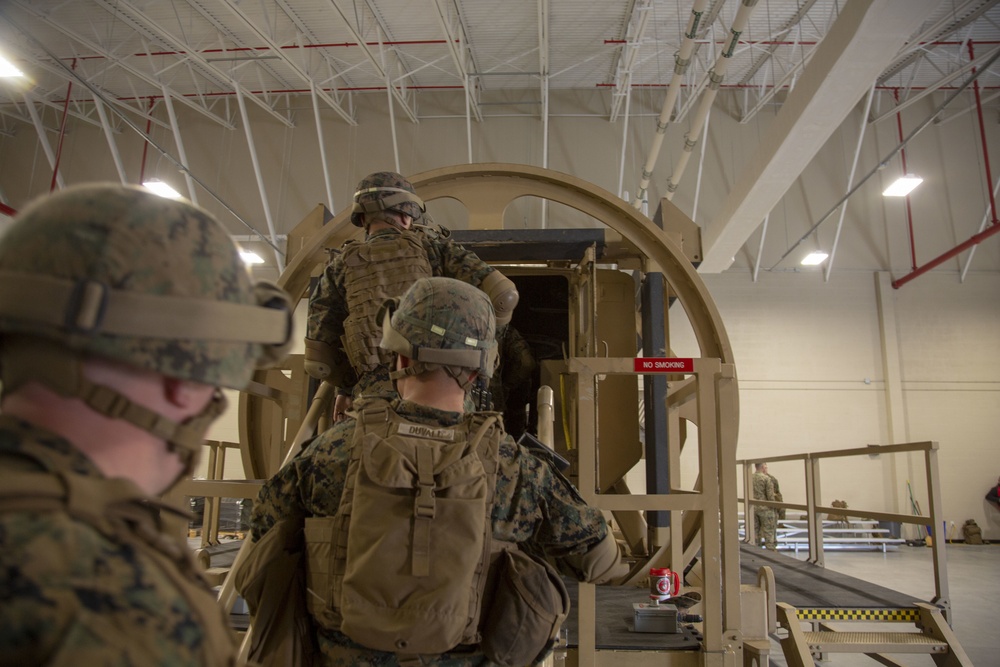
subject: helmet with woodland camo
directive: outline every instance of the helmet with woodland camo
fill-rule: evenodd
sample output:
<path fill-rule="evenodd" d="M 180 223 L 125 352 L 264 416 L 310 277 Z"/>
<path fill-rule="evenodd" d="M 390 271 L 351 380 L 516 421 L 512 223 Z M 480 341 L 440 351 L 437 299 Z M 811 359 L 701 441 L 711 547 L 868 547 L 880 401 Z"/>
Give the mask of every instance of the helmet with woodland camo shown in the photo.
<path fill-rule="evenodd" d="M 390 211 L 409 215 L 415 222 L 421 218 L 425 210 L 424 202 L 417 196 L 413 187 L 407 179 L 395 172 L 375 172 L 365 177 L 358 185 L 354 194 L 351 221 L 357 227 L 368 227 L 363 215 L 369 217 L 383 211 Z"/>
<path fill-rule="evenodd" d="M 254 284 L 228 231 L 210 214 L 187 201 L 166 199 L 139 187 L 108 184 L 75 186 L 35 200 L 19 213 L 0 241 L 0 369 L 4 393 L 32 380 L 40 382 L 63 395 L 83 398 L 92 408 L 110 416 L 126 419 L 169 439 L 186 435 L 166 432 L 159 422 L 116 391 L 95 386 L 84 377 L 79 363 L 85 357 L 100 357 L 167 376 L 214 386 L 243 389 L 257 367 L 269 366 L 285 357 L 292 337 L 290 300 L 283 290 L 265 283 Z"/>
<path fill-rule="evenodd" d="M 483 291 L 463 281 L 442 277 L 418 279 L 400 299 L 388 299 L 378 315 L 384 332 L 380 347 L 406 356 L 414 362 L 407 368 L 390 373 L 393 380 L 443 367 L 465 390 L 472 386 L 467 377 L 470 370 L 478 371 L 480 376 L 487 379 L 492 376 L 497 356 L 495 336 L 495 315 L 489 299 Z"/>

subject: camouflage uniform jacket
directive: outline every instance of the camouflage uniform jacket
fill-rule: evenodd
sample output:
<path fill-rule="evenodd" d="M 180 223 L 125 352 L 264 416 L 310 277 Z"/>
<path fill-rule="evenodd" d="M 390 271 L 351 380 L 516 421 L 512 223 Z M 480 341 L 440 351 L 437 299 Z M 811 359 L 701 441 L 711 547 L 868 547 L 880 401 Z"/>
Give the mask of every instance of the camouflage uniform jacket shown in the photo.
<path fill-rule="evenodd" d="M 342 394 L 395 396 L 388 376 L 388 369 L 381 367 L 360 377 L 351 364 L 342 341 L 345 330 L 344 324 L 349 314 L 346 279 L 348 268 L 343 260 L 343 254 L 339 253 L 333 257 L 324 270 L 309 302 L 306 338 L 323 342 L 331 346 L 333 355 L 331 378 Z M 479 287 L 485 278 L 495 270 L 472 252 L 435 231 L 415 224 L 410 230 L 418 234 L 430 266 L 431 275 L 454 278 Z M 380 229 L 365 239 L 366 243 L 383 236 L 399 234 L 398 229 Z"/>
<path fill-rule="evenodd" d="M 758 500 L 765 500 L 772 501 L 776 500 L 774 478 L 767 474 L 760 472 L 755 472 L 752 477 L 753 493 L 753 499 Z M 754 509 L 766 510 L 770 511 L 772 508 L 760 507 Z"/>
<path fill-rule="evenodd" d="M 494 539 L 524 544 L 555 557 L 585 553 L 607 535 L 607 524 L 600 511 L 587 505 L 568 481 L 543 462 L 505 435 L 500 444 L 500 462 L 492 520 Z M 331 516 L 336 513 L 344 487 L 353 438 L 354 420 L 346 420 L 314 439 L 303 451 L 264 485 L 254 506 L 251 522 L 252 536 L 258 540 L 280 519 L 292 517 Z M 323 665 L 329 667 L 394 666 L 398 664 L 394 654 L 370 650 L 353 642 L 343 634 L 319 629 L 318 640 Z M 412 422 L 438 426 L 455 425 L 463 419 L 463 413 L 441 411 L 398 399 L 391 404 L 397 413 Z M 469 667 L 489 664 L 483 654 L 452 652 L 441 656 L 434 664 L 440 667 Z"/>
<path fill-rule="evenodd" d="M 134 501 L 115 506 L 114 518 L 102 517 L 116 529 L 113 537 L 97 529 L 93 523 L 72 516 L 68 507 L 53 503 L 51 509 L 31 508 L 37 501 L 23 500 L 24 509 L 8 497 L 0 508 L 0 665 L 121 665 L 173 667 L 233 665 L 236 651 L 231 630 L 209 587 L 201 580 L 185 543 L 156 531 L 155 510 Z M 11 488 L 14 479 L 30 474 L 57 479 L 60 473 L 73 476 L 82 483 L 111 484 L 92 462 L 63 438 L 11 417 L 0 416 L 0 491 Z"/>

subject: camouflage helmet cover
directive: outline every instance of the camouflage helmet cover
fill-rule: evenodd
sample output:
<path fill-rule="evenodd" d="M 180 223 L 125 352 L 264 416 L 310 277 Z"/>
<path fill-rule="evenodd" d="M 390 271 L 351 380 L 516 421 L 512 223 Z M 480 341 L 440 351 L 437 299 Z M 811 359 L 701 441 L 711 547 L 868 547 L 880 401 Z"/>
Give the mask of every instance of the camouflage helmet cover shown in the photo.
<path fill-rule="evenodd" d="M 379 316 L 383 329 L 382 347 L 406 356 L 417 362 L 438 366 L 477 370 L 485 378 L 491 377 L 495 366 L 497 351 L 495 336 L 495 315 L 488 296 L 478 288 L 459 280 L 443 277 L 433 277 L 418 279 L 399 300 L 387 300 Z"/>
<path fill-rule="evenodd" d="M 425 209 L 424 202 L 417 196 L 413 187 L 406 178 L 396 172 L 375 172 L 365 177 L 358 185 L 354 194 L 351 221 L 354 225 L 360 227 L 364 226 L 362 218 L 364 214 L 382 210 L 395 211 L 408 215 L 415 221 L 420 219 Z"/>
<path fill-rule="evenodd" d="M 292 332 L 287 294 L 273 286 L 254 285 L 236 246 L 224 227 L 207 212 L 186 201 L 166 199 L 139 187 L 99 184 L 72 187 L 29 204 L 17 217 L 0 242 L 0 311 L 0 334 L 26 334 L 50 340 L 78 351 L 112 359 L 168 376 L 239 389 L 247 385 L 256 366 L 282 359 Z M 33 305 L 31 294 L 51 287 L 55 298 Z M 243 331 L 232 332 L 235 322 L 245 317 Z M 19 283 L 26 285 L 27 292 L 15 290 Z M 88 301 L 96 303 L 86 314 Z"/>

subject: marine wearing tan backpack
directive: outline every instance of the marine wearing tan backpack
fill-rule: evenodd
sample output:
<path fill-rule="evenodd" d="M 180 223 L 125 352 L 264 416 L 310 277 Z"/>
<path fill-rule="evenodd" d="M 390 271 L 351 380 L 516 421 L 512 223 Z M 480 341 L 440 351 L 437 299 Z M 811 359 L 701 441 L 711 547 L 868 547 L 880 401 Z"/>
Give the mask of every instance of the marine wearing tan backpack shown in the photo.
<path fill-rule="evenodd" d="M 319 662 L 326 667 L 357 664 L 490 665 L 521 667 L 542 660 L 567 613 L 569 601 L 562 580 L 549 565 L 528 555 L 549 553 L 565 573 L 583 581 L 606 582 L 624 574 L 616 544 L 599 509 L 588 507 L 568 481 L 509 437 L 498 414 L 464 412 L 465 393 L 479 374 L 489 377 L 495 366 L 495 318 L 487 296 L 481 290 L 454 279 L 434 277 L 418 280 L 401 299 L 388 301 L 379 316 L 383 332 L 381 346 L 396 353 L 392 374 L 401 398 L 359 402 L 358 419 L 341 422 L 313 440 L 262 487 L 251 517 L 251 534 L 261 545 L 292 522 L 304 526 L 308 607 L 315 627 Z M 268 579 L 263 571 L 245 574 L 247 581 Z M 260 610 L 256 617 L 270 618 L 272 609 Z"/>
<path fill-rule="evenodd" d="M 498 444 L 503 432 L 495 414 L 478 413 L 452 428 L 434 428 L 404 421 L 381 400 L 365 407 L 358 419 L 345 491 L 335 517 L 305 519 L 309 590 L 330 592 L 327 600 L 310 595 L 310 609 L 321 624 L 329 624 L 367 647 L 404 654 L 440 654 L 460 644 L 479 643 L 479 617 L 492 540 L 491 514 L 496 480 Z"/>

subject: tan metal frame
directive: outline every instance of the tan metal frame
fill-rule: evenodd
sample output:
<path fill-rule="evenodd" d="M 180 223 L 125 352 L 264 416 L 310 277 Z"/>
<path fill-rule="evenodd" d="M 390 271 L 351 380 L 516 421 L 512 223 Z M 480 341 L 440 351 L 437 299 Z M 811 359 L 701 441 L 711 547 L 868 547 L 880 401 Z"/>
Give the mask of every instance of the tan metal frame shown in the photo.
<path fill-rule="evenodd" d="M 950 601 L 947 577 L 946 541 L 938 528 L 942 510 L 940 480 L 937 458 L 939 443 L 931 441 L 883 446 L 871 445 L 861 448 L 826 451 L 738 461 L 742 468 L 744 489 L 752 488 L 753 464 L 759 462 L 802 461 L 805 479 L 806 504 L 755 500 L 747 493 L 739 500 L 743 503 L 744 517 L 751 517 L 754 505 L 805 511 L 807 515 L 809 553 L 808 562 L 821 566 L 825 565 L 822 535 L 822 521 L 825 514 L 837 514 L 930 527 L 936 537 L 931 540 L 935 586 L 935 597 L 931 602 L 941 607 L 946 617 L 950 616 Z M 920 515 L 893 513 L 855 508 L 838 508 L 823 505 L 821 501 L 821 484 L 820 463 L 825 460 L 848 457 L 868 457 L 922 452 L 929 499 L 929 515 Z M 745 541 L 752 544 L 756 541 L 754 522 L 747 520 L 745 524 Z"/>
<path fill-rule="evenodd" d="M 571 357 L 566 372 L 577 377 L 581 487 L 585 498 L 602 508 L 637 511 L 663 509 L 685 517 L 672 528 L 671 561 L 678 570 L 700 549 L 706 579 L 704 650 L 702 656 L 657 654 L 659 664 L 666 657 L 671 664 L 733 665 L 742 663 L 735 454 L 738 425 L 738 395 L 732 350 L 715 304 L 681 247 L 663 230 L 613 194 L 570 175 L 534 167 L 497 163 L 464 165 L 423 172 L 409 179 L 425 202 L 445 197 L 458 200 L 467 208 L 470 229 L 502 229 L 504 212 L 514 200 L 527 196 L 557 202 L 588 215 L 614 231 L 642 260 L 643 271 L 661 271 L 687 316 L 700 349 L 693 376 L 668 396 L 667 405 L 645 407 L 666 410 L 672 416 L 670 458 L 674 470 L 679 469 L 680 436 L 684 433 L 683 420 L 697 422 L 701 477 L 694 492 L 642 496 L 596 495 L 597 449 L 593 389 L 597 374 L 634 373 L 631 359 Z M 303 384 L 294 372 L 291 379 L 273 372 L 255 374 L 256 387 L 240 397 L 240 423 L 248 474 L 264 478 L 276 472 L 272 462 L 284 460 L 294 441 L 295 425 L 301 423 Z M 327 216 L 318 208 L 293 232 L 299 238 L 278 283 L 296 298 L 304 298 L 311 278 L 327 263 L 327 251 L 360 234 L 349 222 L 349 209 L 317 229 L 316 221 Z M 580 628 L 594 627 L 594 590 L 583 585 L 579 615 Z M 581 633 L 580 665 L 599 664 L 592 633 Z"/>

